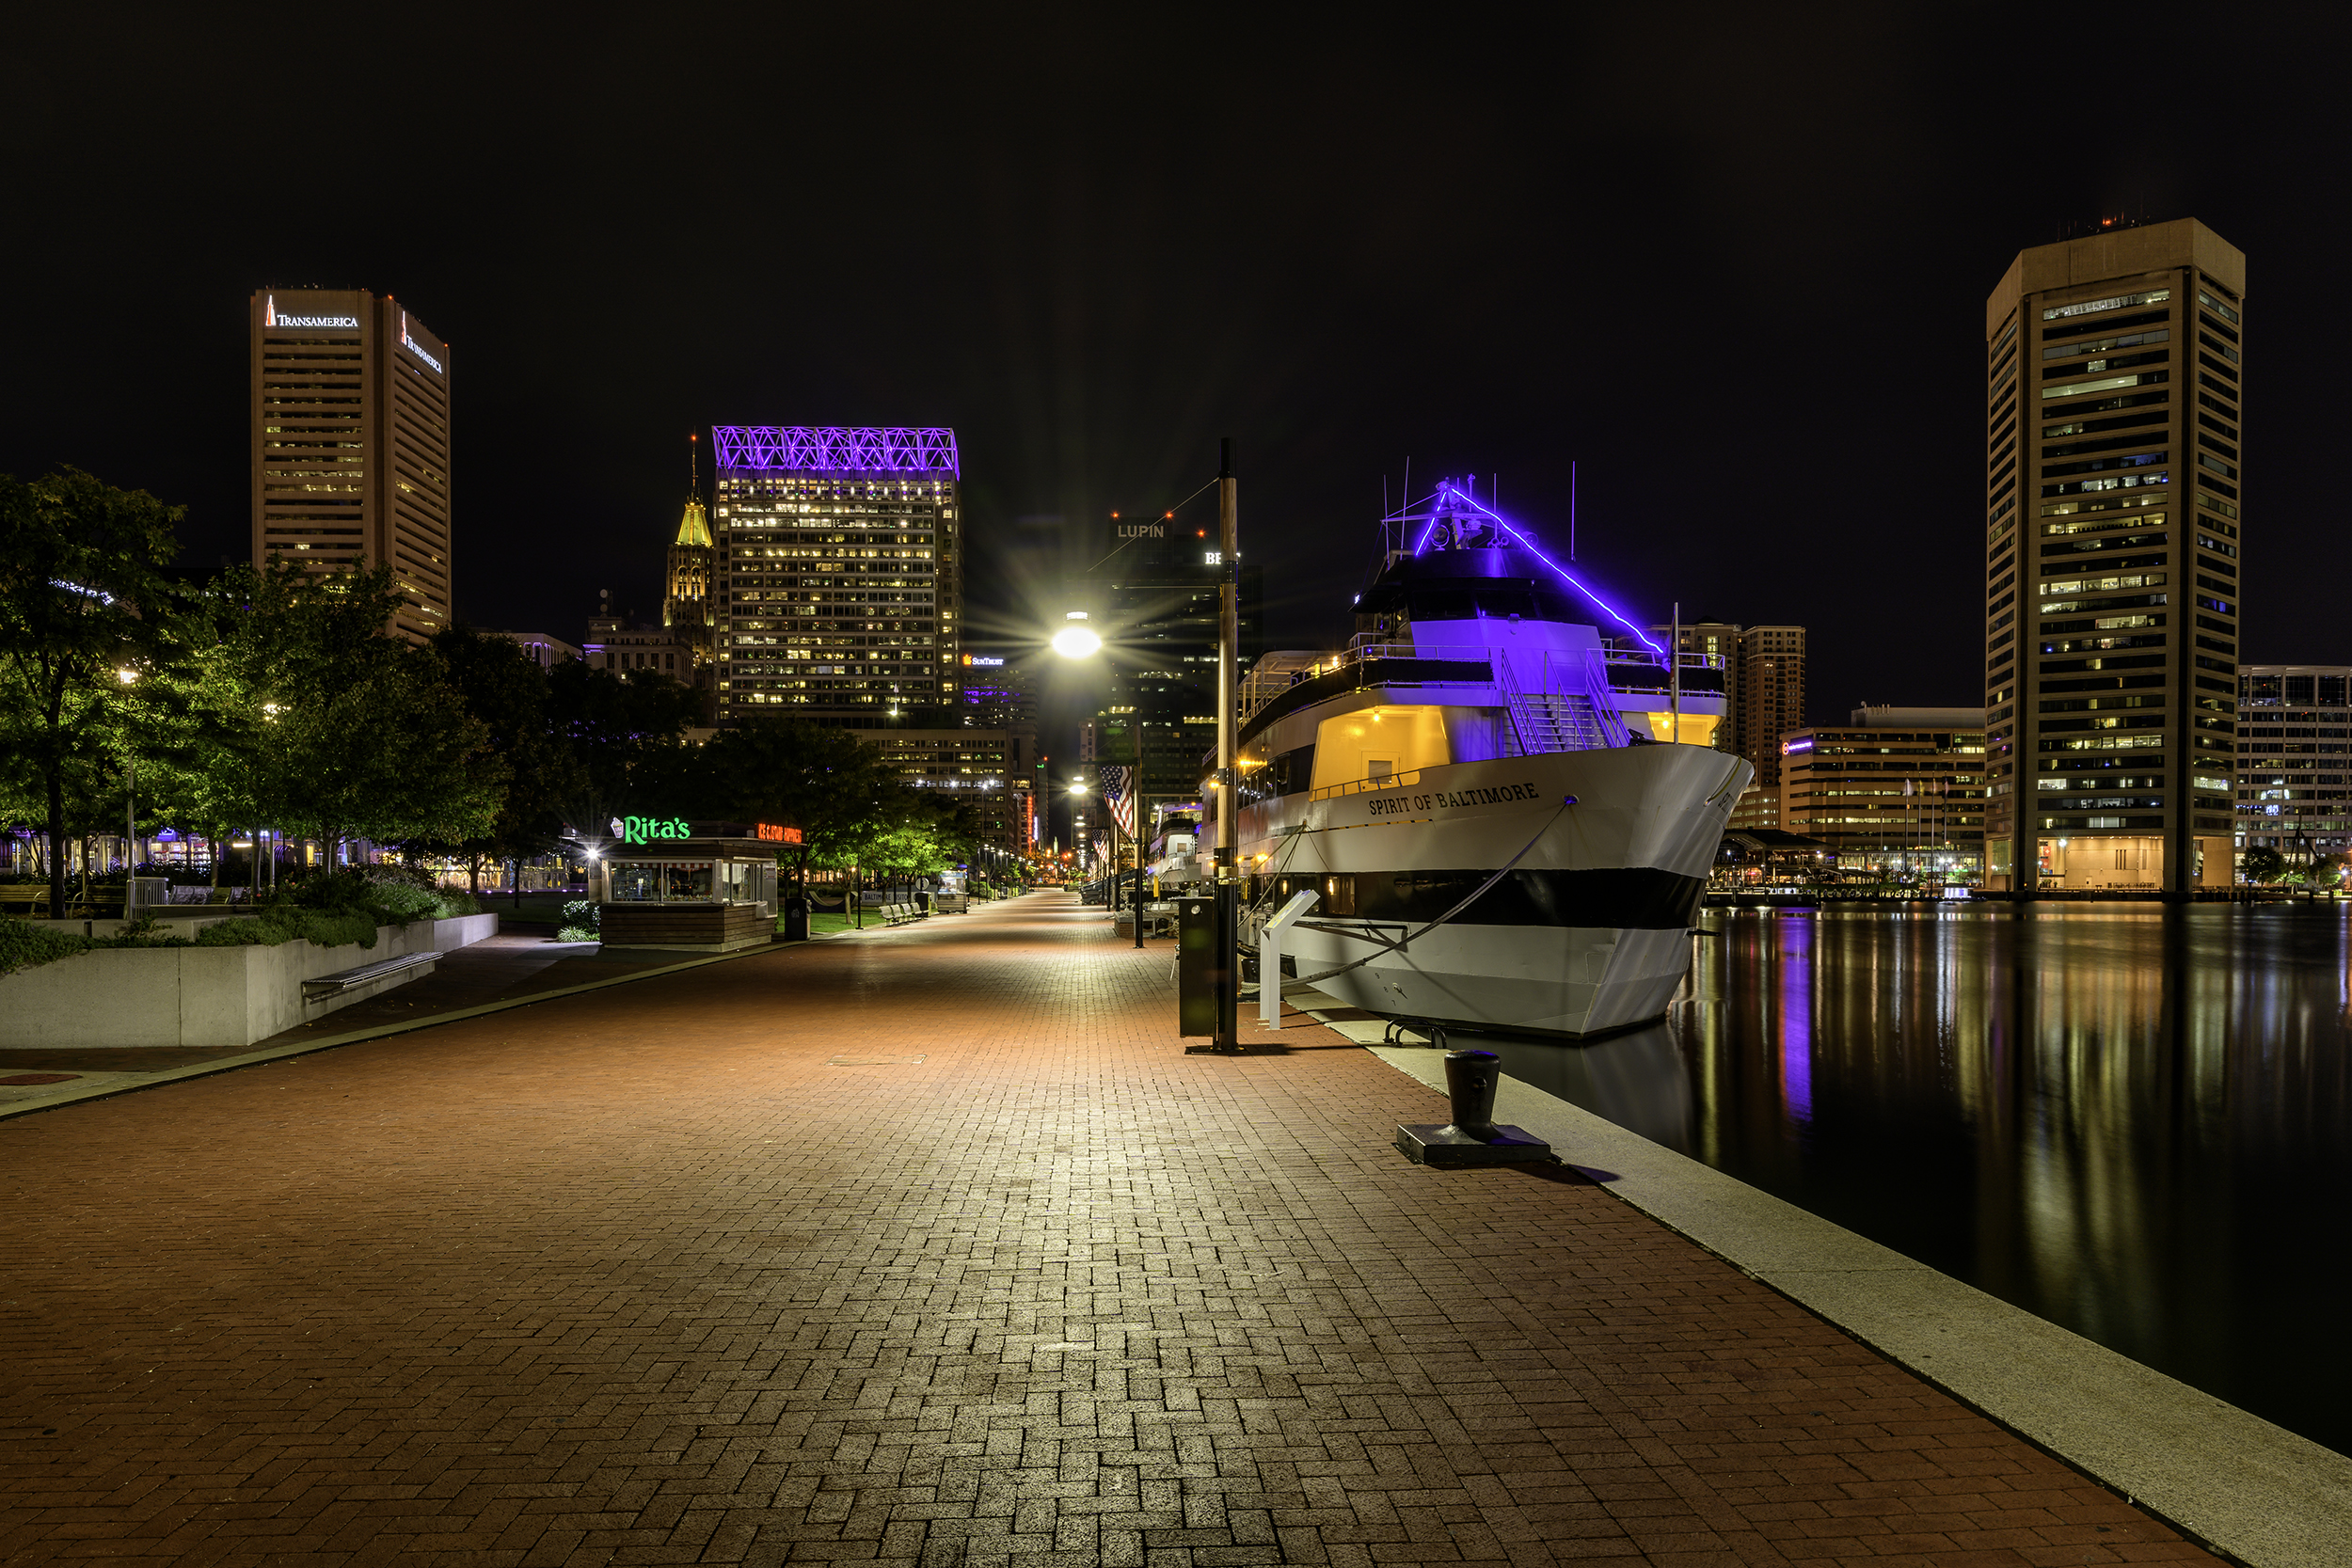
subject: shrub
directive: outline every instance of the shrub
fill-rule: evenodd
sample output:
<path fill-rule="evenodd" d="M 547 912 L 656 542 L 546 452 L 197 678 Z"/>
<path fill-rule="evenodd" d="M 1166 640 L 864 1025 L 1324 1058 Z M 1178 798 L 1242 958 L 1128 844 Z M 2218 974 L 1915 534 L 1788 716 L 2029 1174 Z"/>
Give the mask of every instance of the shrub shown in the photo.
<path fill-rule="evenodd" d="M 600 907 L 596 902 L 589 900 L 575 900 L 564 904 L 562 911 L 564 928 L 567 930 L 580 929 L 587 931 L 589 935 L 582 938 L 559 937 L 559 940 L 596 940 L 600 927 Z"/>
<path fill-rule="evenodd" d="M 421 875 L 398 867 L 372 866 L 313 874 L 294 884 L 284 897 L 287 905 L 326 912 L 363 916 L 375 926 L 397 925 L 480 912 L 477 904 L 468 894 L 438 889 Z"/>
<path fill-rule="evenodd" d="M 600 942 L 600 937 L 596 929 L 575 926 L 565 926 L 559 929 L 555 939 L 558 942 Z"/>
<path fill-rule="evenodd" d="M 41 964 L 86 951 L 91 945 L 87 938 L 24 920 L 0 916 L 0 975 Z"/>
<path fill-rule="evenodd" d="M 232 920 L 208 927 L 196 937 L 197 946 L 278 945 L 293 940 L 307 940 L 320 946 L 359 945 L 373 948 L 376 941 L 378 922 L 367 913 L 315 911 L 282 905 L 269 909 L 253 918 Z"/>

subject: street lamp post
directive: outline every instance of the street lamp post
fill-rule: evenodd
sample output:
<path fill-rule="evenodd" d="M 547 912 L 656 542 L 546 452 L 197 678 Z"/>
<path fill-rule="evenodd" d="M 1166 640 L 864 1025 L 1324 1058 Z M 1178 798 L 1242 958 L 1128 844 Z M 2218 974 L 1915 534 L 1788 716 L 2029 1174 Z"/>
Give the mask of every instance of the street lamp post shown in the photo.
<path fill-rule="evenodd" d="M 1221 439 L 1218 483 L 1221 568 L 1217 730 L 1217 768 L 1215 781 L 1217 830 L 1214 854 L 1216 949 L 1212 971 L 1216 999 L 1216 1024 L 1211 1050 L 1219 1053 L 1238 1053 L 1238 884 L 1236 865 L 1238 817 L 1236 743 L 1239 565 L 1236 480 L 1232 463 L 1232 442 L 1231 436 Z"/>

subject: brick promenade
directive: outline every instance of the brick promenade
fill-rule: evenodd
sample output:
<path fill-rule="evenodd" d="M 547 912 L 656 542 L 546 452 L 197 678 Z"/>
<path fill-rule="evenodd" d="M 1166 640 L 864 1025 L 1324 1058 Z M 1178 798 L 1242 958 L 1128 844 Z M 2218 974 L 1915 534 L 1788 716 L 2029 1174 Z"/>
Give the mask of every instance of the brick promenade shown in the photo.
<path fill-rule="evenodd" d="M 0 1318 L 0 1562 L 551 1564 L 827 1561 L 1197 1565 L 1293 1562 L 2050 1564 L 2212 1560 L 2150 1519 L 1588 1183 L 1523 1172 L 1430 1173 L 1387 1147 L 1395 1121 L 1438 1119 L 1435 1096 L 1317 1026 L 1289 1030 L 1293 1054 L 1232 1062 L 1181 1054 L 1164 943 L 1137 956 L 1063 895 L 1048 895 L 878 937 L 817 944 L 0 1124 L 0 1191 L 8 1219 Z"/>

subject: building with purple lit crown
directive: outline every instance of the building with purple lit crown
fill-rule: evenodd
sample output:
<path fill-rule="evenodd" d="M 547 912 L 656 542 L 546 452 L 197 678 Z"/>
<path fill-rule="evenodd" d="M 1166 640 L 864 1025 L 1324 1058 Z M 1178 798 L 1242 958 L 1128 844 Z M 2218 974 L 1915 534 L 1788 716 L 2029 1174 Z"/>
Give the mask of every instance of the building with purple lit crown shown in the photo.
<path fill-rule="evenodd" d="M 713 533 L 717 554 L 718 718 L 722 725 L 778 712 L 877 729 L 957 705 L 961 685 L 961 561 L 959 457 L 951 429 L 718 426 L 713 433 L 719 470 Z"/>

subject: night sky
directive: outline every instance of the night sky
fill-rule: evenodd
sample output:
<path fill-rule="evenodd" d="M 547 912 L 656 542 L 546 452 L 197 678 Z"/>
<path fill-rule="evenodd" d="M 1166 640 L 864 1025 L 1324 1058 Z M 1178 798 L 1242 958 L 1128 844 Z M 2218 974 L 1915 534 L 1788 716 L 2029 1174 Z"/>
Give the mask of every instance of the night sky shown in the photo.
<path fill-rule="evenodd" d="M 1376 548 L 1383 482 L 1499 475 L 1502 508 L 1565 550 L 1571 459 L 1580 465 L 1580 562 L 1635 613 L 1810 626 L 1813 719 L 1854 705 L 1980 702 L 1981 304 L 2014 253 L 2113 217 L 2200 217 L 2249 254 L 2246 658 L 2352 662 L 2334 606 L 2352 551 L 2328 477 L 2340 458 L 2346 275 L 2342 8 L 1645 7 L 1565 10 L 1547 27 L 1476 26 L 1473 12 L 1331 12 L 1319 22 L 1165 8 L 1124 27 L 1096 9 L 810 8 L 526 13 L 59 8 L 15 20 L 1 104 L 11 221 L 0 468 L 25 476 L 68 463 L 187 505 L 190 562 L 248 552 L 246 298 L 258 286 L 358 286 L 395 294 L 453 347 L 457 610 L 472 624 L 580 638 L 599 587 L 658 615 L 661 557 L 686 490 L 686 432 L 716 423 L 952 424 L 965 459 L 976 634 L 1034 644 L 1104 513 L 1162 510 L 1213 475 L 1219 435 L 1237 439 L 1245 551 L 1265 565 L 1274 645 L 1332 642 Z"/>

